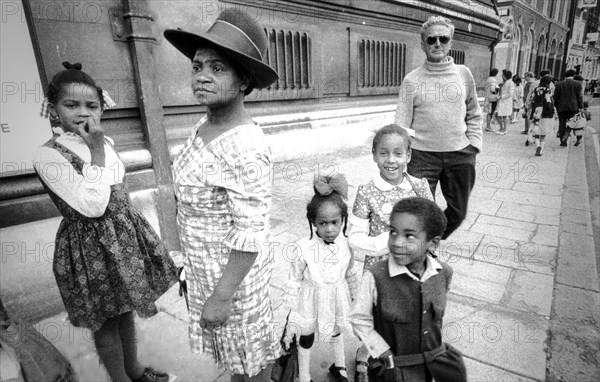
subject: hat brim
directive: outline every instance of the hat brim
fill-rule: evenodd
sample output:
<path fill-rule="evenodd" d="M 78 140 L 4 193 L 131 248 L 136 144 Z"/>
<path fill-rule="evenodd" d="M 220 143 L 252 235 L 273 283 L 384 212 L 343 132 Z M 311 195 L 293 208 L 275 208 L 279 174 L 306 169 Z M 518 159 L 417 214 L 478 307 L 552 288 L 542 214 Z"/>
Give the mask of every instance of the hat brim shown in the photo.
<path fill-rule="evenodd" d="M 221 49 L 233 60 L 240 66 L 247 70 L 254 79 L 254 87 L 260 89 L 267 87 L 280 78 L 276 71 L 263 62 L 238 51 L 231 47 L 226 40 L 218 38 L 218 36 L 200 35 L 179 30 L 168 29 L 164 33 L 165 38 L 178 50 L 191 60 L 193 60 L 198 48 L 207 45 L 214 45 Z"/>

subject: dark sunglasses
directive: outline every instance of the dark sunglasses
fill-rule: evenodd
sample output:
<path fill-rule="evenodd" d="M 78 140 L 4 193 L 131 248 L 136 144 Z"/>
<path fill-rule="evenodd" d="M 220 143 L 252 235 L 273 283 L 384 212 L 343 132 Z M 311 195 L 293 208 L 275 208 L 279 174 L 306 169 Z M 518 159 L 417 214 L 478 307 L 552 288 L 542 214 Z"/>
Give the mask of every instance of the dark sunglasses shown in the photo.
<path fill-rule="evenodd" d="M 430 36 L 426 38 L 426 43 L 429 45 L 434 45 L 438 39 L 441 44 L 446 44 L 450 42 L 451 38 L 450 36 L 444 36 Z"/>

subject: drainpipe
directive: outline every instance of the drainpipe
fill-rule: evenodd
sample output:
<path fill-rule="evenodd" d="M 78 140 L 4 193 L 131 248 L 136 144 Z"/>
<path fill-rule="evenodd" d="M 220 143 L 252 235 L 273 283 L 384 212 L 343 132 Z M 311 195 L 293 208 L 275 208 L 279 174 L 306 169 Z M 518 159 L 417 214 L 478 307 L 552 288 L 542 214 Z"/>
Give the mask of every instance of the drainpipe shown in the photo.
<path fill-rule="evenodd" d="M 156 209 L 159 221 L 161 238 L 169 250 L 180 250 L 180 245 L 176 219 L 176 202 L 173 191 L 170 159 L 164 123 L 163 107 L 160 97 L 154 62 L 153 47 L 159 39 L 153 34 L 157 33 L 152 27 L 156 17 L 148 13 L 148 0 L 122 0 L 122 11 L 121 16 L 124 29 L 123 41 L 128 43 L 132 61 L 133 71 L 143 132 L 147 145 L 151 154 L 157 189 L 156 196 Z"/>

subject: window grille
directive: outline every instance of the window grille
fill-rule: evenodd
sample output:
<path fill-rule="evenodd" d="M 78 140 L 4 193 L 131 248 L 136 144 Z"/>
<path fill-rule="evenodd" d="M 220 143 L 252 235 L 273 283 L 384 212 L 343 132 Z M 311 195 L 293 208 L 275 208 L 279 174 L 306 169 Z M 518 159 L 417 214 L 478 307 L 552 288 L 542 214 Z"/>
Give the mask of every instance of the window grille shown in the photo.
<path fill-rule="evenodd" d="M 270 44 L 267 56 L 268 63 L 279 74 L 279 80 L 272 84 L 268 89 L 275 90 L 294 90 L 307 89 L 313 87 L 312 60 L 312 42 L 307 33 L 294 31 L 270 29 L 265 29 Z"/>
<path fill-rule="evenodd" d="M 451 56 L 454 60 L 454 62 L 455 64 L 464 65 L 465 59 L 465 52 L 460 50 L 451 49 L 449 52 L 449 56 Z"/>
<path fill-rule="evenodd" d="M 406 46 L 401 43 L 368 39 L 360 39 L 359 42 L 358 88 L 387 87 L 394 87 L 399 86 L 405 74 Z"/>

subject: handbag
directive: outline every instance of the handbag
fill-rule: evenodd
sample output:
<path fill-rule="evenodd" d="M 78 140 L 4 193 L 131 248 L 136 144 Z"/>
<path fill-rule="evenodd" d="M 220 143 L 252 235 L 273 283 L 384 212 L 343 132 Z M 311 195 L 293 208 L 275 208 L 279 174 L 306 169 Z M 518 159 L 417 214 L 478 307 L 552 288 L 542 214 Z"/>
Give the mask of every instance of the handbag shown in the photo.
<path fill-rule="evenodd" d="M 294 382 L 298 374 L 298 352 L 296 336 L 294 336 L 288 350 L 285 345 L 284 339 L 287 333 L 290 313 L 288 313 L 285 326 L 280 340 L 280 344 L 283 350 L 283 354 L 276 360 L 271 373 L 271 380 L 275 382 Z"/>

